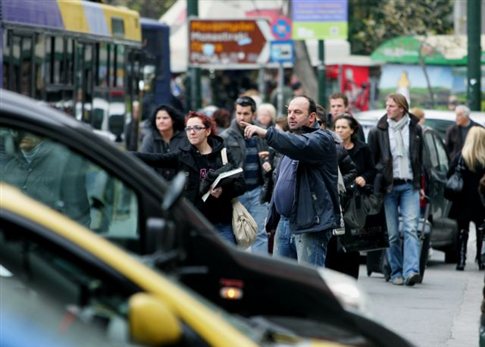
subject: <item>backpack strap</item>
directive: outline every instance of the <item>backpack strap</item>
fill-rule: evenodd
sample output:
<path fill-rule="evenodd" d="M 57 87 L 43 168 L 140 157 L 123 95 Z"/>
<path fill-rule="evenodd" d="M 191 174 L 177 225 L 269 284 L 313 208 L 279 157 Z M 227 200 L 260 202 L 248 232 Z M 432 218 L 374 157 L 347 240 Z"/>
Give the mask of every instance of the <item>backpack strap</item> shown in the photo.
<path fill-rule="evenodd" d="M 225 146 L 221 151 L 222 164 L 225 165 L 228 163 L 227 150 Z"/>

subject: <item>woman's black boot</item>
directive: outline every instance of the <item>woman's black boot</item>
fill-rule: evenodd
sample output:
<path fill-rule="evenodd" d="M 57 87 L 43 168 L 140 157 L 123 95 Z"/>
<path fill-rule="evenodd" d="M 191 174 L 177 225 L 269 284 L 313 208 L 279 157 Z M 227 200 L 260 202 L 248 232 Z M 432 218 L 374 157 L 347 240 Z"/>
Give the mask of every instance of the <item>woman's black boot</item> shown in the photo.
<path fill-rule="evenodd" d="M 477 226 L 476 229 L 476 245 L 477 251 L 476 256 L 478 268 L 479 270 L 483 270 L 485 269 L 485 265 L 482 260 L 481 251 L 482 253 L 483 235 L 484 231 L 482 227 L 483 226 Z"/>
<path fill-rule="evenodd" d="M 458 236 L 458 245 L 457 243 L 458 251 L 458 261 L 456 266 L 456 270 L 461 271 L 463 271 L 465 267 L 466 261 L 467 242 L 468 240 L 468 231 L 466 230 L 460 230 Z"/>

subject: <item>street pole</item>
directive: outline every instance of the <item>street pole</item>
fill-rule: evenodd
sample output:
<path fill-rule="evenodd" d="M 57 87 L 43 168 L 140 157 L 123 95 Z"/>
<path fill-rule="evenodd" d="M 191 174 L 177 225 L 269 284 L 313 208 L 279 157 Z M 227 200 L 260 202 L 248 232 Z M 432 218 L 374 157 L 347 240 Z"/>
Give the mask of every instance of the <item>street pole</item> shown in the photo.
<path fill-rule="evenodd" d="M 188 74 L 190 81 L 189 85 L 190 87 L 190 101 L 188 105 L 190 109 L 195 111 L 201 108 L 201 81 L 200 68 L 190 65 L 189 64 L 188 70 Z M 192 17 L 197 18 L 199 13 L 198 6 L 198 0 L 187 0 L 187 14 L 189 18 Z"/>
<path fill-rule="evenodd" d="M 480 44 L 481 36 L 481 0 L 467 0 L 467 24 L 468 46 L 467 77 L 468 84 L 467 85 L 467 94 L 468 104 L 471 110 L 479 111 L 481 108 L 481 42 Z"/>
<path fill-rule="evenodd" d="M 326 104 L 326 82 L 325 59 L 325 53 L 324 40 L 318 40 L 318 54 L 319 59 L 318 74 L 318 103 L 323 106 Z"/>
<path fill-rule="evenodd" d="M 284 69 L 283 64 L 281 61 L 278 66 L 278 71 L 277 102 L 277 114 L 278 116 L 283 114 L 284 100 L 283 90 L 284 86 Z"/>

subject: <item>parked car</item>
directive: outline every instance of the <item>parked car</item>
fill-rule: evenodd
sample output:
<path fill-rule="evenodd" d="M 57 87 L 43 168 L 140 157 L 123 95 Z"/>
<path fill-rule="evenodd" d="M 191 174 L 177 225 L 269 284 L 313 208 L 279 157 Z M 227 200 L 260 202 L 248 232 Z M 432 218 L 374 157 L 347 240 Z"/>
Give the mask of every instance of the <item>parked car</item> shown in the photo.
<path fill-rule="evenodd" d="M 294 333 L 259 319 L 248 320 L 222 311 L 163 274 L 152 270 L 122 250 L 57 212 L 29 198 L 16 189 L 0 183 L 2 210 L 0 217 L 0 270 L 2 313 L 2 331 L 8 326 L 6 333 L 0 334 L 0 345 L 5 346 L 161 346 L 282 346 L 278 341 L 285 341 L 284 346 L 312 346 L 331 347 L 337 344 L 297 337 Z M 23 331 L 19 331 L 18 324 L 23 325 Z"/>
<path fill-rule="evenodd" d="M 448 127 L 455 124 L 455 120 L 456 116 L 454 111 L 442 110 L 434 110 L 424 109 L 425 117 L 425 125 L 432 128 L 444 139 Z M 385 109 L 379 109 L 373 110 L 360 112 L 356 114 L 356 118 L 361 119 L 366 122 L 372 122 L 380 117 L 386 113 Z M 484 126 L 485 126 L 485 112 L 480 112 L 472 111 L 470 117 L 470 118 Z M 370 128 L 368 127 L 364 127 L 364 131 L 366 136 Z"/>
<path fill-rule="evenodd" d="M 454 113 L 446 111 L 435 111 L 425 110 L 426 124 L 423 130 L 424 147 L 423 158 L 424 168 L 427 179 L 427 193 L 431 207 L 429 219 L 431 224 L 430 243 L 425 240 L 424 245 L 431 243 L 432 248 L 445 252 L 445 262 L 456 262 L 457 255 L 456 240 L 458 230 L 456 221 L 447 217 L 452 204 L 444 198 L 444 189 L 446 182 L 446 176 L 449 166 L 449 157 L 445 147 L 442 132 L 435 130 L 433 126 L 438 126 L 440 130 L 447 124 L 454 124 Z M 367 137 L 369 130 L 377 124 L 378 119 L 387 112 L 384 110 L 374 110 L 355 114 Z M 423 249 L 423 255 L 421 259 L 426 259 L 427 250 Z M 453 113 L 453 120 L 450 118 Z M 476 118 L 479 121 L 481 116 Z M 485 116 L 482 121 L 485 122 Z"/>
<path fill-rule="evenodd" d="M 6 91 L 0 91 L 0 171 L 0 179 L 14 184 L 26 193 L 88 227 L 93 231 L 143 259 L 148 264 L 168 274 L 224 310 L 246 317 L 261 317 L 305 337 L 315 337 L 359 345 L 386 346 L 391 343 L 396 346 L 409 346 L 408 342 L 366 316 L 362 292 L 350 278 L 331 271 L 300 265 L 293 261 L 255 255 L 225 243 L 202 215 L 186 199 L 180 199 L 185 182 L 183 173 L 175 178 L 169 185 L 152 170 L 131 155 L 122 152 L 111 143 L 96 135 L 90 127 L 70 117 L 20 96 Z M 26 135 L 33 135 L 58 154 L 44 160 L 45 165 L 56 165 L 49 168 L 49 175 L 38 175 L 39 184 L 31 186 L 25 177 L 33 173 L 10 168 L 15 164 L 12 160 L 19 155 L 16 145 L 28 143 L 24 140 Z M 53 189 L 46 188 L 50 183 Z"/>

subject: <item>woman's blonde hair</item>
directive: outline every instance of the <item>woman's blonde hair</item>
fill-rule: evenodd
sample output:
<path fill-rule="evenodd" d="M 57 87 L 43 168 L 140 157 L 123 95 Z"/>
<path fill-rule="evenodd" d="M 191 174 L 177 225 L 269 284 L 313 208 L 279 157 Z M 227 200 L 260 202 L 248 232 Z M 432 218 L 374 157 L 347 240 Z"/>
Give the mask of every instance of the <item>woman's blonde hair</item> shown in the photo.
<path fill-rule="evenodd" d="M 477 126 L 473 126 L 469 131 L 466 137 L 464 145 L 461 153 L 466 164 L 469 169 L 474 172 L 480 166 L 485 167 L 485 128 Z"/>

